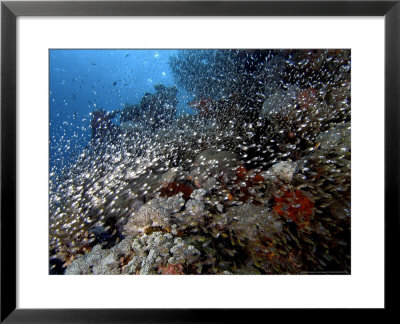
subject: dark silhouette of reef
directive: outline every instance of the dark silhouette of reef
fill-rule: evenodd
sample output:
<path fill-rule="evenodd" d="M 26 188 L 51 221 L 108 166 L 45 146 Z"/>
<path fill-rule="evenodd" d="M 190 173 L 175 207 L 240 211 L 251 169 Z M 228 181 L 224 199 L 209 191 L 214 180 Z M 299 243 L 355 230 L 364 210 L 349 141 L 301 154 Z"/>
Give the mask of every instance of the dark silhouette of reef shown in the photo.
<path fill-rule="evenodd" d="M 153 93 L 146 93 L 142 98 L 139 104 L 126 104 L 121 114 L 120 121 L 123 123 L 131 122 L 140 123 L 154 130 L 167 124 L 172 120 L 176 118 L 177 104 L 178 104 L 177 95 L 178 91 L 176 87 L 167 87 L 161 84 L 154 85 L 156 91 Z"/>

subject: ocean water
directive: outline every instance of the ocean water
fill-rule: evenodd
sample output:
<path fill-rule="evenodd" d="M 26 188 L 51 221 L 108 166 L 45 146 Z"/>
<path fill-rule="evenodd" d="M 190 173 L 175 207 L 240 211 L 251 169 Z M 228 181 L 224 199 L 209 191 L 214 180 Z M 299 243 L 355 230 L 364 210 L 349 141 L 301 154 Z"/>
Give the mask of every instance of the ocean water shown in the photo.
<path fill-rule="evenodd" d="M 350 273 L 351 175 L 351 51 L 346 49 L 292 50 L 253 49 L 249 50 L 197 50 L 55 49 L 49 51 L 49 131 L 49 180 L 49 272 L 54 274 L 265 274 Z"/>
<path fill-rule="evenodd" d="M 56 172 L 73 161 L 76 156 L 82 151 L 82 147 L 89 144 L 91 134 L 90 127 L 91 113 L 98 109 L 104 109 L 110 111 L 123 108 L 126 103 L 138 103 L 146 92 L 153 92 L 155 84 L 174 85 L 174 81 L 169 64 L 169 57 L 174 54 L 176 50 L 85 50 L 56 49 L 58 50 L 50 50 L 49 57 L 50 94 L 49 98 L 50 128 L 50 169 Z M 179 113 L 192 113 L 192 109 L 185 107 L 189 96 L 183 88 L 179 90 Z M 119 121 L 117 117 L 114 121 L 117 125 Z"/>

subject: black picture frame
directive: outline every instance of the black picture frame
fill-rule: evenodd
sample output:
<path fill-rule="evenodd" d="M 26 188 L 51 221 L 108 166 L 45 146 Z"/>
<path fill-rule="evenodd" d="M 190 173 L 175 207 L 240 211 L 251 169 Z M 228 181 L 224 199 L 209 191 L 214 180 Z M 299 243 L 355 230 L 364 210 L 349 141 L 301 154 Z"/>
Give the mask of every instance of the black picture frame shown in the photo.
<path fill-rule="evenodd" d="M 166 323 L 229 322 L 254 321 L 256 316 L 268 321 L 268 311 L 275 313 L 275 310 L 261 309 L 216 309 L 212 310 L 176 309 L 16 309 L 16 276 L 16 149 L 16 17 L 21 16 L 384 16 L 385 22 L 385 204 L 385 310 L 378 310 L 374 316 L 369 312 L 368 318 L 382 320 L 382 311 L 387 313 L 396 309 L 397 305 L 396 299 L 399 280 L 396 268 L 394 264 L 398 256 L 397 241 L 400 225 L 399 183 L 400 179 L 399 166 L 400 144 L 399 140 L 400 120 L 399 104 L 400 98 L 400 0 L 392 1 L 264 1 L 255 1 L 85 1 L 64 2 L 60 1 L 1 1 L 1 267 L 1 322 L 10 323 L 137 323 L 160 322 Z M 304 315 L 304 311 L 298 310 L 290 314 L 285 313 L 285 317 Z M 327 310 L 330 319 L 339 318 L 332 310 Z"/>

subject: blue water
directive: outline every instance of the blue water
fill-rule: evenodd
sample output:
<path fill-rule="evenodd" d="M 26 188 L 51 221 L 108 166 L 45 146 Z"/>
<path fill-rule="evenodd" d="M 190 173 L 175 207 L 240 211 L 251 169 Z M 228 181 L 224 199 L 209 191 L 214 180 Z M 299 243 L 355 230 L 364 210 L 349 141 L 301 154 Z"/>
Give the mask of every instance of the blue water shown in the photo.
<path fill-rule="evenodd" d="M 133 104 L 138 103 L 146 92 L 155 93 L 154 85 L 161 84 L 169 87 L 175 85 L 168 62 L 171 55 L 175 54 L 176 50 L 60 50 L 50 50 L 49 56 L 50 70 L 50 94 L 49 98 L 50 116 L 50 172 L 57 172 L 70 164 L 89 142 L 91 138 L 90 121 L 90 113 L 97 109 L 112 111 L 123 108 L 126 103 Z M 178 88 L 178 114 L 191 113 L 191 109 L 187 107 L 187 103 L 191 98 L 184 90 Z M 119 124 L 118 116 L 113 122 Z"/>

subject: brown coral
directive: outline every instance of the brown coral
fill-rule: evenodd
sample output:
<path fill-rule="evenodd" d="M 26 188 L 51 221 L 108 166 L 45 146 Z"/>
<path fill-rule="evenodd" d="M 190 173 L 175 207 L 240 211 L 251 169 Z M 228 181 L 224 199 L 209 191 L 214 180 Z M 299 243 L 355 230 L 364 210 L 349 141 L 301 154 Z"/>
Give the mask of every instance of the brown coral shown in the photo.
<path fill-rule="evenodd" d="M 188 200 L 194 189 L 193 187 L 186 182 L 173 182 L 166 184 L 160 189 L 160 193 L 161 197 L 171 197 L 179 193 L 183 193 L 183 199 Z"/>
<path fill-rule="evenodd" d="M 153 206 L 150 204 L 146 204 L 137 212 L 132 214 L 128 219 L 128 221 L 124 227 L 124 235 L 134 235 L 140 232 L 145 232 L 149 228 L 153 227 L 154 228 L 166 228 L 169 223 L 169 215 L 166 210 L 161 207 L 157 206 Z"/>

